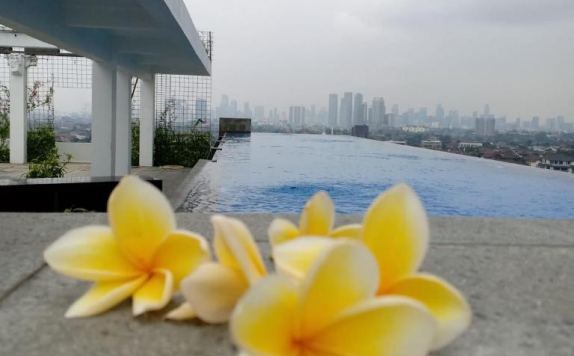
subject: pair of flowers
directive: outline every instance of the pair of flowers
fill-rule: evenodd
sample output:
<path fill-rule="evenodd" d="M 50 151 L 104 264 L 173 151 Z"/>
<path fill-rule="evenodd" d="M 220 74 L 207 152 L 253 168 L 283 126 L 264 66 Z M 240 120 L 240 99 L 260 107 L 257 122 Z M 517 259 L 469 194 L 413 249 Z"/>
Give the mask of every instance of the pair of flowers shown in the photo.
<path fill-rule="evenodd" d="M 269 232 L 277 274 L 268 274 L 259 251 L 247 227 L 239 220 L 218 216 L 212 217 L 215 233 L 213 245 L 218 262 L 211 262 L 208 243 L 201 236 L 175 228 L 175 219 L 169 204 L 161 193 L 150 185 L 134 177 L 125 177 L 111 196 L 108 205 L 110 227 L 86 227 L 70 231 L 46 250 L 45 259 L 52 268 L 65 275 L 95 282 L 94 286 L 68 309 L 67 317 L 91 316 L 109 309 L 132 295 L 134 315 L 164 308 L 169 302 L 173 293 L 181 289 L 187 302 L 167 315 L 172 319 L 200 318 L 213 323 L 230 321 L 233 338 L 245 355 L 422 355 L 447 345 L 464 331 L 470 323 L 471 311 L 463 296 L 452 286 L 435 276 L 417 273 L 428 248 L 429 231 L 426 213 L 415 193 L 405 185 L 398 185 L 380 196 L 369 209 L 361 225 L 347 225 L 334 229 L 334 204 L 325 192 L 318 193 L 305 205 L 299 228 L 287 221 L 278 219 L 272 222 Z"/>

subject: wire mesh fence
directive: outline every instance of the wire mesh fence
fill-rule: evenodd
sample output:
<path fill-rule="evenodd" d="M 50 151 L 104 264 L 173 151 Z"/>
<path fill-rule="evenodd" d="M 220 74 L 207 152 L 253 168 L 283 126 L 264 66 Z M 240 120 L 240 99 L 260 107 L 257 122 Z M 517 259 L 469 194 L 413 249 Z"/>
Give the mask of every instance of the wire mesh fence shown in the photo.
<path fill-rule="evenodd" d="M 36 66 L 28 68 L 28 108 L 29 124 L 31 129 L 47 125 L 54 126 L 58 140 L 90 142 L 91 136 L 90 122 L 91 118 L 89 113 L 83 113 L 84 116 L 61 114 L 61 107 L 73 100 L 65 95 L 54 102 L 54 95 L 60 92 L 69 93 L 67 89 L 92 89 L 92 60 L 62 52 L 50 55 L 36 55 L 38 60 Z M 200 136 L 203 148 L 206 137 L 209 145 L 211 126 L 211 100 L 212 80 L 210 76 L 199 76 L 156 74 L 156 115 L 155 119 L 156 129 L 169 126 L 170 130 L 179 135 L 195 132 L 206 133 Z M 8 99 L 2 100 L 2 88 L 6 88 L 4 96 L 9 95 L 9 67 L 7 57 L 0 54 L 0 111 L 4 102 L 9 105 Z M 140 87 L 138 78 L 132 78 L 132 121 L 139 129 L 140 105 Z M 213 36 L 211 32 L 203 31 L 199 33 L 209 59 L 213 59 Z M 0 31 L 13 31 L 8 28 L 0 25 Z M 188 146 L 194 142 L 186 142 Z"/>

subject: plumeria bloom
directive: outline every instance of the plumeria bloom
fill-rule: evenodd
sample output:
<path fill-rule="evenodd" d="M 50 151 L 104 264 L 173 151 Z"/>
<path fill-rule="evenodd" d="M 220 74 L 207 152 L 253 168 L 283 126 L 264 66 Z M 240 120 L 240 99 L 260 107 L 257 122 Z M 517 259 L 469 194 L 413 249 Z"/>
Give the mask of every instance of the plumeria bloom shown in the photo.
<path fill-rule="evenodd" d="M 437 326 L 428 309 L 414 299 L 397 296 L 376 298 L 379 280 L 379 272 L 376 261 L 365 245 L 350 239 L 328 239 L 324 248 L 311 265 L 302 280 L 298 283 L 283 275 L 270 275 L 252 287 L 239 302 L 231 320 L 230 329 L 235 342 L 242 351 L 242 356 L 308 356 L 350 355 L 371 356 L 422 356 L 427 354 Z M 303 242 L 318 239 L 312 237 L 297 239 Z"/>
<path fill-rule="evenodd" d="M 355 238 L 360 236 L 361 232 L 361 225 L 357 224 L 345 225 L 334 230 L 335 216 L 335 210 L 334 203 L 326 192 L 320 191 L 313 196 L 306 204 L 300 217 L 299 228 L 289 221 L 284 219 L 276 219 L 271 223 L 268 234 L 271 245 L 275 246 L 302 236 L 319 236 L 340 237 Z"/>
<path fill-rule="evenodd" d="M 215 232 L 213 244 L 219 263 L 212 262 L 203 264 L 193 273 L 182 282 L 182 292 L 186 299 L 186 303 L 170 313 L 167 318 L 177 320 L 185 320 L 196 316 L 206 322 L 213 323 L 222 323 L 228 321 L 240 297 L 248 290 L 250 286 L 257 282 L 266 275 L 266 269 L 256 244 L 248 228 L 239 220 L 222 216 L 213 216 L 212 221 Z"/>
<path fill-rule="evenodd" d="M 440 349 L 454 340 L 469 326 L 471 319 L 471 310 L 463 295 L 452 285 L 440 278 L 429 274 L 418 272 L 428 249 L 429 241 L 429 225 L 425 210 L 415 192 L 403 183 L 380 195 L 371 206 L 364 218 L 362 232 L 360 240 L 368 247 L 377 260 L 379 272 L 379 280 L 377 291 L 378 296 L 403 296 L 411 298 L 425 305 L 437 320 L 438 328 L 432 344 L 432 350 Z M 284 273 L 296 279 L 303 278 L 316 258 L 328 245 L 328 239 L 299 239 L 286 243 L 273 252 L 277 268 Z"/>
<path fill-rule="evenodd" d="M 108 214 L 110 226 L 89 226 L 71 230 L 51 245 L 44 253 L 44 257 L 49 266 L 61 274 L 75 278 L 95 282 L 88 292 L 73 304 L 66 313 L 66 317 L 83 317 L 95 315 L 110 309 L 131 296 L 133 300 L 133 315 L 139 315 L 145 312 L 162 309 L 169 301 L 174 291 L 178 289 L 182 279 L 189 274 L 199 265 L 209 260 L 209 248 L 205 239 L 197 234 L 182 230 L 176 230 L 175 216 L 169 203 L 161 192 L 152 185 L 133 176 L 128 176 L 123 178 L 110 196 L 108 203 Z"/>

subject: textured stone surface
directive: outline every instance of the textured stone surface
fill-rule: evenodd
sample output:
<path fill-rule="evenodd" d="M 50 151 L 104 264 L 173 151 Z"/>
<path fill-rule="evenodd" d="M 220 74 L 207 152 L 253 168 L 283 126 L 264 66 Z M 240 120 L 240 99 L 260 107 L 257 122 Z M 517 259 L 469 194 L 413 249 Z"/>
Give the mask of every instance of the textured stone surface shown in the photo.
<path fill-rule="evenodd" d="M 462 218 L 431 218 L 432 242 L 423 270 L 440 275 L 461 289 L 473 307 L 474 319 L 471 327 L 460 339 L 435 355 L 454 356 L 547 355 L 570 356 L 574 347 L 574 254 L 574 221 L 542 221 Z M 161 312 L 133 319 L 129 302 L 99 317 L 67 321 L 63 315 L 68 306 L 87 289 L 88 284 L 63 277 L 42 266 L 42 252 L 48 244 L 69 228 L 96 223 L 107 223 L 105 214 L 0 214 L 0 355 L 116 355 L 120 356 L 175 355 L 235 355 L 225 326 L 212 326 L 198 322 L 176 323 L 163 321 Z M 266 241 L 266 230 L 271 220 L 278 215 L 249 214 L 240 216 L 250 226 L 265 256 L 269 256 L 269 246 Z M 178 226 L 199 232 L 209 238 L 213 235 L 208 216 L 199 214 L 178 214 Z M 340 216 L 337 224 L 361 221 L 357 216 Z M 296 222 L 297 216 L 283 216 Z"/>

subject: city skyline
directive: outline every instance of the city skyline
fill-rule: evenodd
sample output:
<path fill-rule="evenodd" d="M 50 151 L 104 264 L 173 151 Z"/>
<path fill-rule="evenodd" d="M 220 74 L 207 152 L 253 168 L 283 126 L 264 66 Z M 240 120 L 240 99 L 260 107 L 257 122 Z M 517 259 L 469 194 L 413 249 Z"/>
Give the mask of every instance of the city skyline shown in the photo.
<path fill-rule="evenodd" d="M 266 107 L 287 108 L 292 105 L 319 105 L 327 107 L 324 97 L 330 93 L 358 92 L 369 98 L 384 96 L 387 103 L 397 103 L 403 108 L 427 107 L 432 112 L 438 102 L 446 108 L 455 108 L 462 113 L 481 112 L 485 102 L 511 118 L 550 117 L 563 116 L 570 121 L 574 118 L 574 72 L 571 68 L 574 58 L 574 47 L 570 44 L 574 31 L 574 2 L 565 0 L 534 1 L 530 0 L 472 0 L 461 2 L 399 0 L 377 1 L 332 1 L 318 0 L 311 3 L 299 0 L 271 2 L 238 0 L 196 0 L 185 2 L 192 13 L 197 14 L 195 24 L 199 29 L 214 30 L 217 57 L 214 63 L 214 97 L 218 98 L 225 93 L 241 101 L 256 101 Z"/>
<path fill-rule="evenodd" d="M 561 115 L 546 118 L 538 116 L 519 118 L 512 118 L 492 110 L 490 104 L 484 104 L 479 112 L 478 109 L 468 113 L 450 108 L 446 109 L 442 104 L 437 104 L 432 115 L 428 114 L 430 108 L 424 107 L 401 109 L 398 104 L 388 104 L 383 97 L 374 97 L 371 101 L 360 93 L 346 92 L 342 94 L 336 93 L 329 94 L 326 99 L 327 105 L 312 105 L 308 108 L 304 105 L 291 105 L 285 109 L 275 107 L 268 110 L 269 115 L 255 117 L 251 111 L 246 116 L 244 112 L 235 110 L 224 115 L 220 110 L 224 102 L 229 103 L 229 96 L 224 94 L 219 103 L 215 99 L 213 110 L 216 119 L 221 116 L 235 116 L 250 117 L 256 120 L 266 119 L 276 122 L 287 121 L 293 125 L 293 108 L 307 108 L 297 122 L 301 122 L 309 124 L 319 124 L 327 126 L 349 128 L 358 124 L 366 124 L 377 129 L 383 126 L 391 126 L 420 125 L 430 127 L 445 123 L 454 128 L 476 128 L 476 118 L 482 118 L 486 121 L 493 118 L 498 123 L 497 127 L 502 127 L 533 130 L 558 130 L 571 131 L 572 121 Z M 356 105 L 358 97 L 361 101 L 361 111 Z M 252 102 L 245 102 L 244 105 L 250 106 Z M 238 101 L 232 100 L 236 106 Z M 492 133 L 494 128 L 490 125 Z"/>

